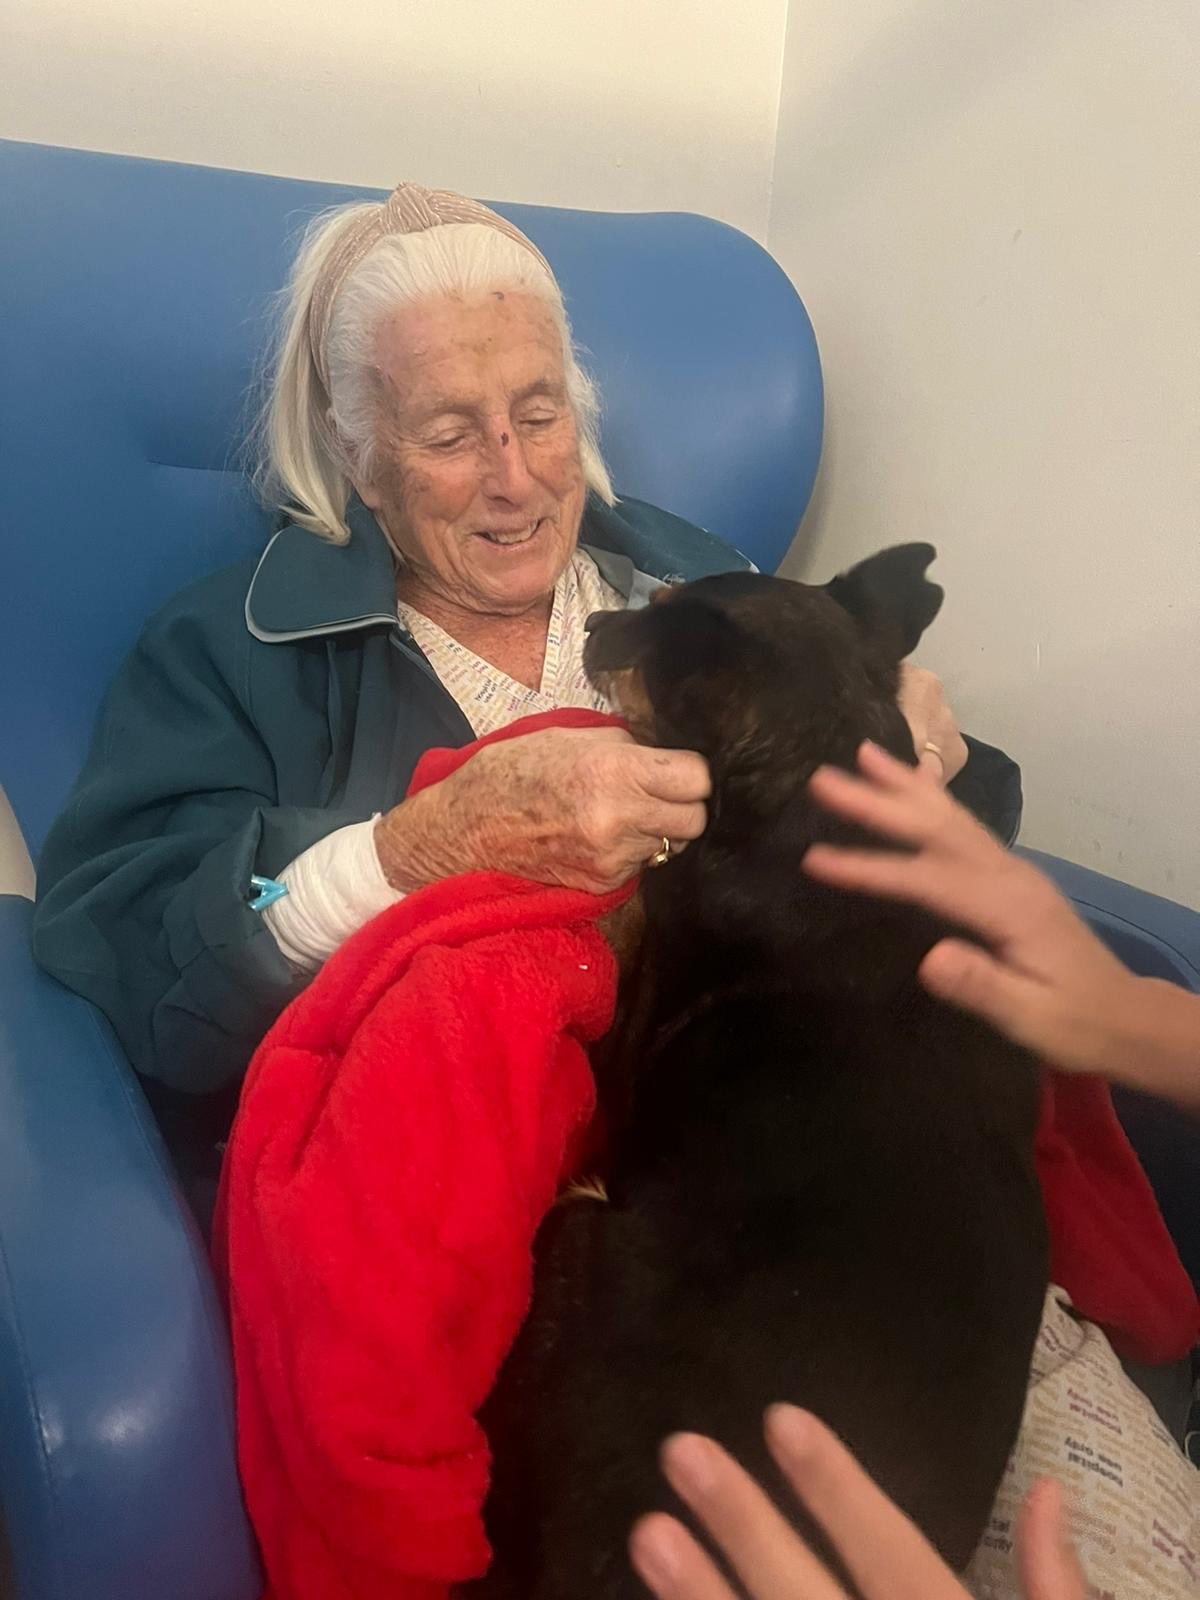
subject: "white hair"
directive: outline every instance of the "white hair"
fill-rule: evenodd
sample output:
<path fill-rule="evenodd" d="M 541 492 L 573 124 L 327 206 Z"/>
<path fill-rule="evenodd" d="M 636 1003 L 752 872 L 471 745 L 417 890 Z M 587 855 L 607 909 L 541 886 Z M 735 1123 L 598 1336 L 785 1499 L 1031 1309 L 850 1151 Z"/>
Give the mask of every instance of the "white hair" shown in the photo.
<path fill-rule="evenodd" d="M 287 283 L 279 297 L 274 332 L 264 359 L 261 405 L 251 431 L 252 477 L 260 498 L 312 532 L 340 545 L 351 536 L 344 516 L 354 481 L 372 481 L 378 419 L 376 336 L 381 321 L 402 306 L 445 295 L 477 298 L 497 288 L 534 294 L 550 312 L 561 336 L 566 387 L 576 424 L 585 483 L 608 505 L 616 500 L 599 445 L 599 397 L 595 384 L 580 364 L 560 290 L 533 253 L 493 227 L 478 223 L 447 223 L 421 232 L 385 235 L 349 275 L 336 297 L 326 353 L 330 390 L 328 397 L 314 363 L 309 336 L 309 306 L 320 274 L 345 237 L 375 205 L 356 203 L 317 215 L 306 230 Z"/>

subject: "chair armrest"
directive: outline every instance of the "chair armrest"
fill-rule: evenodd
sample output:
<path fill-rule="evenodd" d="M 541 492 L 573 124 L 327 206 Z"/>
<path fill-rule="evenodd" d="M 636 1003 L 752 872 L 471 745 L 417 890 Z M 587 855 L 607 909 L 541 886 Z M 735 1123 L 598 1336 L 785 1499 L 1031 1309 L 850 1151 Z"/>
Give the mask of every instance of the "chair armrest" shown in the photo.
<path fill-rule="evenodd" d="M 230 1363 L 225 1329 L 202 1243 L 178 1193 L 161 1140 L 111 1029 L 95 1009 L 36 968 L 29 952 L 30 903 L 20 897 L 0 895 L 0 1497 L 21 1600 L 254 1600 L 262 1588 L 236 1475 Z"/>
<path fill-rule="evenodd" d="M 1024 848 L 1020 852 L 1050 876 L 1107 944 L 1138 975 L 1167 979 L 1200 994 L 1200 913 L 1071 863 Z M 1200 1125 L 1173 1106 L 1130 1090 L 1116 1089 L 1113 1097 L 1120 1119 L 1143 1164 L 1184 1265 L 1200 1290 Z"/>
<path fill-rule="evenodd" d="M 1200 913 L 1091 870 L 1032 849 L 1021 848 L 1017 851 L 1044 871 L 1076 905 L 1081 914 L 1122 960 L 1139 975 L 1169 979 L 1194 992 L 1200 992 Z"/>

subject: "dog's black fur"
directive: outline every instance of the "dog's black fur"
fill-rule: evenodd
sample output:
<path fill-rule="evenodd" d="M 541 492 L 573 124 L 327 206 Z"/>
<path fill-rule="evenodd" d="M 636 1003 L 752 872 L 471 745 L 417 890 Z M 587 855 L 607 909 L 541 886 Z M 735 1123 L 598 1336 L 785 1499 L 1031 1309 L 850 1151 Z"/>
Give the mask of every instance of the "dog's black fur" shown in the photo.
<path fill-rule="evenodd" d="M 978 1542 L 1019 1423 L 1047 1274 L 1044 1225 L 1032 1158 L 1037 1086 L 1033 1062 L 984 1027 L 928 998 L 914 977 L 921 957 L 946 929 L 914 910 L 826 890 L 803 876 L 799 862 L 812 841 L 855 837 L 809 802 L 806 780 L 822 761 L 849 767 L 866 736 L 912 762 L 913 742 L 896 704 L 898 666 L 939 608 L 942 592 L 924 578 L 932 547 L 907 545 L 875 557 L 822 589 L 752 574 L 710 578 L 667 592 L 659 605 L 595 618 L 585 657 L 590 673 L 623 686 L 644 737 L 706 756 L 715 788 L 704 837 L 644 881 L 645 945 L 597 1076 L 616 1129 L 608 1201 L 577 1199 L 556 1207 L 538 1233 L 533 1309 L 483 1416 L 496 1458 L 486 1521 L 496 1554 L 490 1577 L 468 1592 L 522 1600 L 613 1600 L 642 1593 L 626 1558 L 626 1535 L 639 1512 L 672 1504 L 656 1466 L 659 1441 L 681 1428 L 710 1434 L 778 1490 L 762 1440 L 763 1407 L 786 1398 L 822 1415 L 958 1569 Z M 813 1534 L 802 1512 L 780 1491 L 797 1525 Z"/>

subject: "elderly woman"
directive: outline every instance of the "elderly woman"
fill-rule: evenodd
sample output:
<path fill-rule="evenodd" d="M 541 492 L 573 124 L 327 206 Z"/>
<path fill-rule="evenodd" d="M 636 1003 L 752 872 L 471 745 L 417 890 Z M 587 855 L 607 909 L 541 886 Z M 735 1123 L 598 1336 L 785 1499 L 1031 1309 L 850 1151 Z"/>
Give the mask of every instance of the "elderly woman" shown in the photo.
<path fill-rule="evenodd" d="M 262 425 L 260 485 L 284 519 L 260 559 L 193 584 L 152 619 L 109 692 L 88 762 L 42 856 L 34 948 L 42 964 L 105 1011 L 168 1121 L 210 1155 L 230 1109 L 213 1091 L 236 1084 L 265 1028 L 341 941 L 400 896 L 444 876 L 486 867 L 601 892 L 701 834 L 709 777 L 697 753 L 640 748 L 618 730 L 547 730 L 485 749 L 454 777 L 405 800 L 413 767 L 430 746 L 460 745 L 539 709 L 606 706 L 581 669 L 585 618 L 594 610 L 642 604 L 659 583 L 745 565 L 733 549 L 666 512 L 614 495 L 598 444 L 597 398 L 575 355 L 562 298 L 550 267 L 527 237 L 483 205 L 406 183 L 386 201 L 334 210 L 310 228 L 288 285 Z M 959 775 L 968 754 L 934 678 L 911 671 L 901 696 L 923 763 L 945 782 Z M 1013 806 L 1011 765 L 991 751 L 964 772 L 973 800 L 1002 825 Z M 1010 792 L 987 799 L 986 759 Z"/>
<path fill-rule="evenodd" d="M 585 618 L 594 610 L 640 604 L 667 575 L 689 578 L 745 564 L 735 551 L 672 515 L 614 495 L 598 444 L 596 393 L 575 356 L 562 297 L 548 264 L 527 237 L 484 205 L 405 183 L 384 203 L 352 204 L 316 219 L 303 243 L 287 289 L 262 424 L 260 486 L 286 519 L 257 562 L 216 573 L 179 594 L 151 621 L 110 691 L 87 765 L 44 850 L 35 936 L 39 961 L 106 1011 L 139 1073 L 179 1091 L 207 1092 L 236 1081 L 269 1023 L 329 954 L 371 916 L 431 880 L 484 867 L 598 891 L 617 885 L 659 852 L 683 848 L 704 826 L 708 771 L 696 753 L 640 748 L 618 730 L 548 730 L 488 748 L 457 777 L 404 800 L 415 763 L 430 746 L 460 745 L 531 712 L 570 705 L 606 709 L 581 669 Z M 918 749 L 950 779 L 967 757 L 935 679 L 914 673 L 905 691 Z"/>

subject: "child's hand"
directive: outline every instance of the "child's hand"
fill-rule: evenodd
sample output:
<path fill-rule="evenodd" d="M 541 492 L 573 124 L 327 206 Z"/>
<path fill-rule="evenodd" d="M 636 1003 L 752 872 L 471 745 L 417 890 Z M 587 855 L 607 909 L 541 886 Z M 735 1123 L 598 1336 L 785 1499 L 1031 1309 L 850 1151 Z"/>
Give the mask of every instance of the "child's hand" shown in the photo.
<path fill-rule="evenodd" d="M 821 769 L 811 781 L 811 795 L 822 807 L 908 849 L 872 851 L 816 845 L 805 856 L 804 871 L 826 884 L 918 905 L 979 936 L 986 948 L 958 939 L 944 940 L 930 951 L 920 970 L 921 981 L 934 995 L 985 1019 L 1010 1038 L 1065 1070 L 1125 1077 L 1139 1049 L 1131 1032 L 1144 1008 L 1142 986 L 1083 923 L 1051 883 L 1030 864 L 1006 851 L 966 810 L 927 778 L 868 743 L 859 750 L 860 778 L 832 768 Z"/>
<path fill-rule="evenodd" d="M 790 1406 L 775 1406 L 766 1416 L 766 1438 L 772 1454 L 798 1497 L 825 1531 L 865 1600 L 969 1600 L 968 1592 L 911 1522 L 890 1501 L 831 1432 L 815 1418 Z M 711 1440 L 682 1434 L 666 1442 L 662 1456 L 666 1476 L 738 1576 L 752 1600 L 848 1600 L 845 1592 L 749 1475 Z M 643 1519 L 632 1532 L 630 1550 L 636 1570 L 659 1600 L 734 1600 L 733 1591 L 698 1542 L 672 1517 L 656 1513 Z M 1063 1531 L 1061 1498 L 1055 1485 L 1043 1481 L 1032 1491 L 1021 1526 L 1021 1573 L 1026 1600 L 1084 1600 L 1086 1590 L 1081 1570 Z"/>

